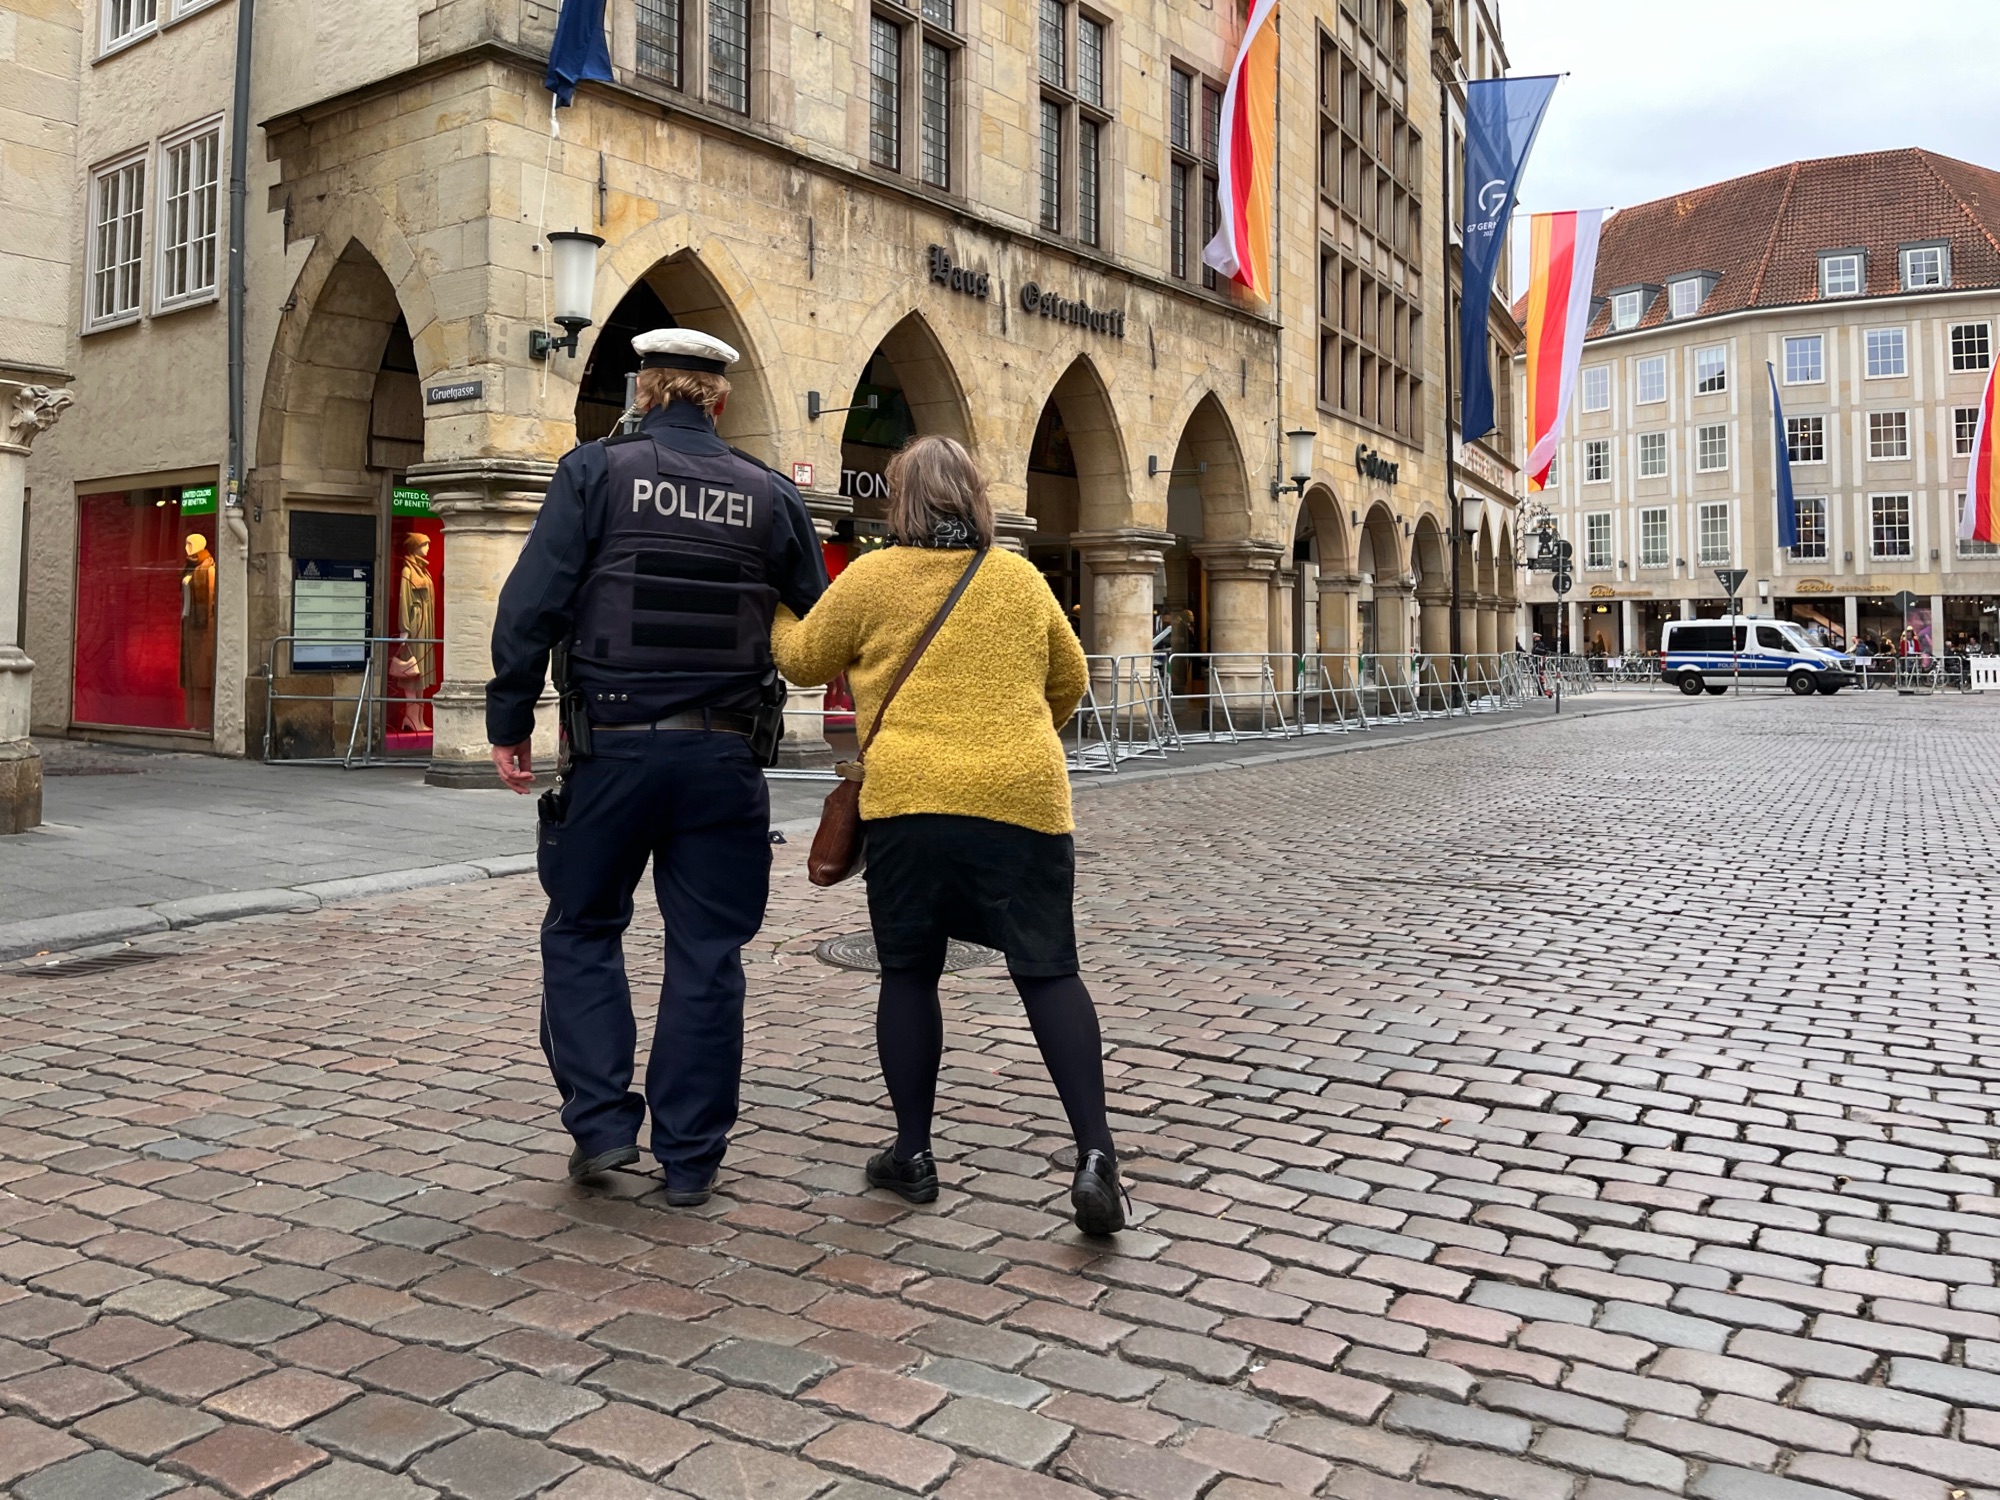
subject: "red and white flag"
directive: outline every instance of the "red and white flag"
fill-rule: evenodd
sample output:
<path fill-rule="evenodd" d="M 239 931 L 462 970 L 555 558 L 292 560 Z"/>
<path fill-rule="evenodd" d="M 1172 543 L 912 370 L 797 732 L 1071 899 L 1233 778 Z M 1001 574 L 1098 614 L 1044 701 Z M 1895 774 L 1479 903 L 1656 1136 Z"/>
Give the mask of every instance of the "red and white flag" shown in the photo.
<path fill-rule="evenodd" d="M 2000 516 L 1996 516 L 1996 506 L 2000 506 L 2000 449 L 2000 441 L 1996 441 L 1995 414 L 1996 389 L 1994 375 L 1990 374 L 1981 402 L 1969 464 L 1964 502 L 1958 529 L 1959 539 L 1989 542 L 2000 541 Z"/>

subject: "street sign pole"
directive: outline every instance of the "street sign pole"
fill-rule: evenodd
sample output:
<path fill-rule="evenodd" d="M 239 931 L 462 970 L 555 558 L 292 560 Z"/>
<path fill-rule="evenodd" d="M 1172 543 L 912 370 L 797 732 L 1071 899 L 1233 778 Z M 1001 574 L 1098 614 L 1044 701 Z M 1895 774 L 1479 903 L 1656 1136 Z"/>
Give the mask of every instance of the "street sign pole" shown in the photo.
<path fill-rule="evenodd" d="M 1741 619 L 1738 595 L 1748 570 L 1737 568 L 1715 569 L 1715 575 L 1728 596 L 1728 602 L 1732 648 L 1732 685 L 1735 695 L 1740 697 L 1740 652 L 1744 639 L 1738 632 L 1747 630 Z"/>

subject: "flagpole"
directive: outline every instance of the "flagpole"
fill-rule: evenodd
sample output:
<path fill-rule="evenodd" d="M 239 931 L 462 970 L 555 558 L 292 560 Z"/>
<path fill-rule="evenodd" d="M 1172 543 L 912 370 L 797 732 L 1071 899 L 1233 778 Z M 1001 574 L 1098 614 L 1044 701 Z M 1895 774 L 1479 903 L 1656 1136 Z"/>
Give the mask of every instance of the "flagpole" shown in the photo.
<path fill-rule="evenodd" d="M 1445 321 L 1445 506 L 1451 541 L 1451 595 L 1449 625 L 1449 643 L 1456 677 L 1462 647 L 1460 546 L 1462 538 L 1462 514 L 1455 483 L 1454 431 L 1457 426 L 1458 396 L 1453 332 L 1447 315 Z M 1439 237 L 1442 258 L 1441 279 L 1448 314 L 1450 290 L 1450 209 L 1453 188 L 1451 171 L 1450 90 L 1448 85 L 1440 91 L 1440 139 L 1442 147 L 1444 186 L 1442 231 Z M 1461 284 L 1461 326 L 1465 317 L 1464 292 Z"/>

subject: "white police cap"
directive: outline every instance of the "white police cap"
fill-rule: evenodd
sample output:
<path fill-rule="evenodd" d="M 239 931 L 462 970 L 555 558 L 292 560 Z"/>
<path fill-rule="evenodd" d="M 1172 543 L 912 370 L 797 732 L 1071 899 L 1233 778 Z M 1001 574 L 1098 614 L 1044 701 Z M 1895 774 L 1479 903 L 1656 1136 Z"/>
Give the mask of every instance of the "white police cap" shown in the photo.
<path fill-rule="evenodd" d="M 739 358 L 738 351 L 719 339 L 697 330 L 681 328 L 667 328 L 642 333 L 632 339 L 632 347 L 641 357 L 641 367 L 689 370 L 720 374 Z"/>

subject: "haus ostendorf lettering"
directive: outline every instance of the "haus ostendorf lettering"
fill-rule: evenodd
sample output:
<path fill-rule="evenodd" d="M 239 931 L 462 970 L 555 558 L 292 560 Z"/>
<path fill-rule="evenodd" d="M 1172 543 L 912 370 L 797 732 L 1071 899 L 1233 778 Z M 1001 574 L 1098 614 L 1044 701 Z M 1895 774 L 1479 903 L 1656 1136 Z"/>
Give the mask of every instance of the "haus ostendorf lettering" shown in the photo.
<path fill-rule="evenodd" d="M 1020 303 L 1024 311 L 1067 324 L 1082 327 L 1120 339 L 1126 336 L 1126 312 L 1094 308 L 1082 299 L 1065 299 L 1029 280 L 1021 286 Z"/>

